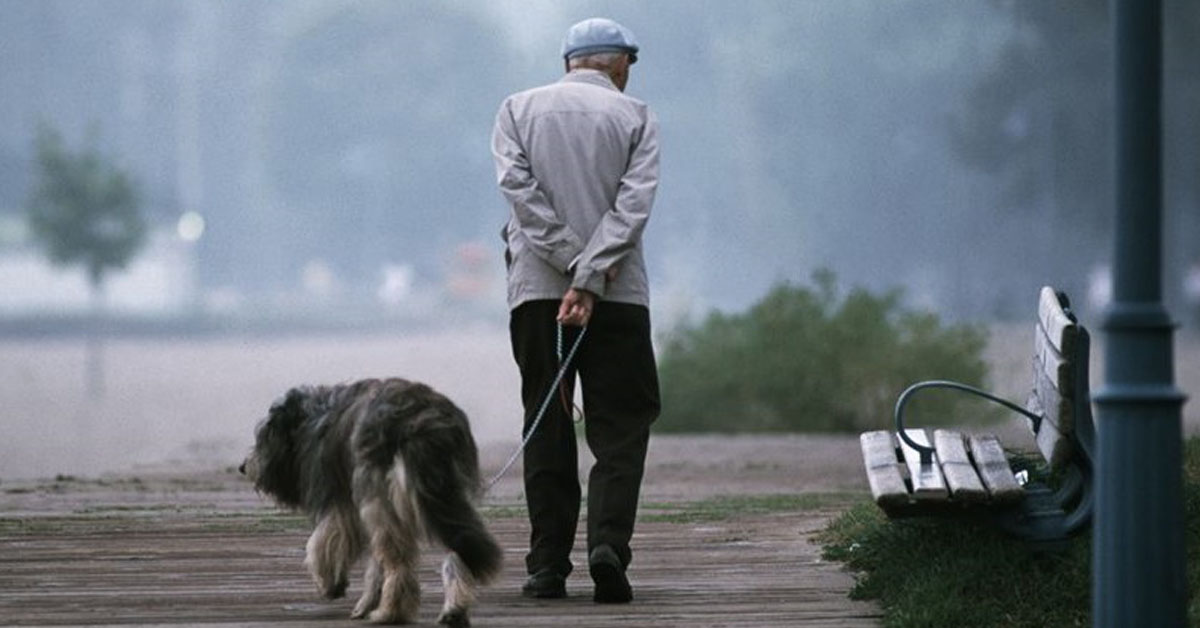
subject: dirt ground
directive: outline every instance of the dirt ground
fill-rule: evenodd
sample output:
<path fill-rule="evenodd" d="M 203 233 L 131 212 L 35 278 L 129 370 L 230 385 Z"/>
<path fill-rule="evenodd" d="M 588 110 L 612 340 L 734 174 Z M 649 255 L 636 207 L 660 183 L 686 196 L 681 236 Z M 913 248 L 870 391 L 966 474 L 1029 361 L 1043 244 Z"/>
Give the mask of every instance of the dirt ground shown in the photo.
<path fill-rule="evenodd" d="M 643 501 L 695 501 L 722 496 L 815 493 L 864 494 L 868 491 L 856 436 L 786 435 L 758 436 L 704 435 L 655 435 L 652 439 L 642 494 Z M 234 465 L 221 468 L 200 469 L 151 464 L 131 473 L 113 473 L 87 478 L 69 476 L 7 481 L 0 485 L 0 518 L 85 514 L 100 509 L 136 510 L 142 504 L 188 508 L 211 504 L 224 508 L 251 509 L 268 505 L 235 470 Z M 519 460 L 484 497 L 483 504 L 509 504 L 522 500 L 521 467 Z M 485 478 L 491 479 L 516 448 L 516 441 L 481 446 L 481 467 Z M 580 477 L 584 479 L 592 461 L 583 446 L 580 462 Z"/>
<path fill-rule="evenodd" d="M 107 473 L 128 473 L 165 466 L 202 470 L 237 464 L 251 444 L 254 426 L 273 400 L 293 385 L 343 382 L 357 378 L 395 375 L 426 382 L 453 398 L 469 415 L 481 446 L 507 448 L 520 429 L 519 380 L 504 330 L 482 327 L 450 333 L 384 334 L 307 337 L 231 337 L 184 339 L 114 339 L 105 346 L 106 395 L 94 400 L 83 395 L 84 344 L 78 339 L 0 340 L 0 421 L 5 435 L 0 440 L 0 486 L 9 481 L 65 475 L 93 477 Z M 985 357 L 992 368 L 988 388 L 1015 400 L 1024 400 L 1030 376 L 1032 325 L 993 325 Z M 1194 398 L 1200 395 L 1200 335 L 1182 329 L 1176 340 L 1176 385 Z M 1193 400 L 1182 408 L 1186 433 L 1200 432 L 1200 404 Z M 1102 338 L 1093 348 L 1092 388 L 1102 384 Z M 763 448 L 764 464 L 773 464 L 774 451 L 791 451 L 788 436 Z M 1015 444 L 1027 435 L 1017 421 L 995 428 Z"/>

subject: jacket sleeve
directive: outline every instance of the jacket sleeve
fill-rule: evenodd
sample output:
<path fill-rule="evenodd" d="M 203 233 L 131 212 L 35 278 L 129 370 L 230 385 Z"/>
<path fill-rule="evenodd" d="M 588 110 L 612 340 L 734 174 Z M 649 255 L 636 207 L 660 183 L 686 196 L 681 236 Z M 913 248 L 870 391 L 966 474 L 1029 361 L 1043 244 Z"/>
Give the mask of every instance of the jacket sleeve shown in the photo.
<path fill-rule="evenodd" d="M 646 120 L 634 139 L 628 166 L 622 177 L 613 209 L 606 213 L 581 254 L 572 281 L 572 287 L 589 291 L 599 296 L 604 296 L 606 285 L 605 272 L 616 265 L 638 244 L 650 215 L 658 183 L 659 158 L 658 141 L 658 122 L 653 113 L 647 110 Z"/>
<path fill-rule="evenodd" d="M 568 273 L 568 266 L 581 254 L 585 243 L 559 216 L 550 203 L 533 174 L 531 166 L 516 129 L 510 101 L 506 100 L 497 115 L 492 138 L 492 151 L 500 189 L 513 210 L 517 228 L 536 255 L 561 272 Z"/>

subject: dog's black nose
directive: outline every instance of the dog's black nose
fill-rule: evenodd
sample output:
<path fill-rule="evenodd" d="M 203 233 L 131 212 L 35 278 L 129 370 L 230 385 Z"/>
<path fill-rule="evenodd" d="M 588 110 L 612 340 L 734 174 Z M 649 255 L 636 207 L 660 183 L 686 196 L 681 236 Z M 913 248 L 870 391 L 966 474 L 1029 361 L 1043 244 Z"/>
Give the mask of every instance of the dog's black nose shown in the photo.
<path fill-rule="evenodd" d="M 243 475 L 245 475 L 245 469 L 246 465 L 245 462 L 244 462 L 240 464 L 238 468 L 238 472 Z"/>

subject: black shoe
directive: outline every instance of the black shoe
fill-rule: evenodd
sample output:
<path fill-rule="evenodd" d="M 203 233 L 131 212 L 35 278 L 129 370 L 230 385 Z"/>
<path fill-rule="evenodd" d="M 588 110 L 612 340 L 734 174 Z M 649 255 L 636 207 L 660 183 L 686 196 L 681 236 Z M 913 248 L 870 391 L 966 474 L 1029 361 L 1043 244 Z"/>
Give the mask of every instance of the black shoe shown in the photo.
<path fill-rule="evenodd" d="M 535 573 L 528 578 L 522 588 L 522 595 L 527 598 L 546 599 L 555 599 L 567 597 L 565 585 L 565 577 L 551 569 L 544 569 Z"/>
<path fill-rule="evenodd" d="M 599 545 L 592 550 L 589 556 L 589 572 L 595 584 L 593 602 L 605 604 L 614 604 L 627 603 L 632 600 L 632 589 L 625 575 L 625 569 L 613 549 L 607 545 Z"/>

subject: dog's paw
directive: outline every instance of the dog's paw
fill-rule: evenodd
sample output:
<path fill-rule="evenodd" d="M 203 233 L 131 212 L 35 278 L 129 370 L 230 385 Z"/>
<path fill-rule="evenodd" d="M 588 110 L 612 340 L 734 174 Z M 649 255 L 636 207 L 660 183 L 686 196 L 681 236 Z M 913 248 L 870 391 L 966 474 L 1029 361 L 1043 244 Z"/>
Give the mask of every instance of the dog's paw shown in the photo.
<path fill-rule="evenodd" d="M 377 609 L 366 615 L 366 621 L 373 624 L 403 624 L 410 623 L 410 619 L 402 614 L 394 611 L 389 611 L 382 609 Z"/>
<path fill-rule="evenodd" d="M 437 624 L 448 626 L 451 628 L 468 628 L 470 625 L 467 609 L 459 607 L 445 610 L 440 614 L 437 620 Z"/>
<path fill-rule="evenodd" d="M 348 579 L 342 578 L 329 583 L 324 583 L 321 587 L 321 592 L 322 596 L 328 599 L 338 599 L 345 596 L 348 586 Z"/>

